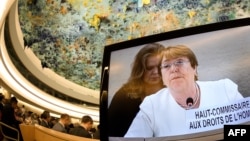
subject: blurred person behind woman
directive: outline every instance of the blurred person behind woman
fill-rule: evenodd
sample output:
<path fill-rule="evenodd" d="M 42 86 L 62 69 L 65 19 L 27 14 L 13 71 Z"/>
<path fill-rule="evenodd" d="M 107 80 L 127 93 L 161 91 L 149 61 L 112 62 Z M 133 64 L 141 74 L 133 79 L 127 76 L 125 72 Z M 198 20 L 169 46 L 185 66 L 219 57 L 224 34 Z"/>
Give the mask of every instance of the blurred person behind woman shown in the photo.
<path fill-rule="evenodd" d="M 136 115 L 139 110 L 139 106 L 144 98 L 145 97 L 156 92 L 164 87 L 159 70 L 160 57 L 160 53 L 164 46 L 158 43 L 150 43 L 141 48 L 136 55 L 132 64 L 132 69 L 130 75 L 127 82 L 116 92 L 112 100 L 108 109 L 108 135 L 116 137 L 123 137 L 127 131 L 132 121 Z"/>

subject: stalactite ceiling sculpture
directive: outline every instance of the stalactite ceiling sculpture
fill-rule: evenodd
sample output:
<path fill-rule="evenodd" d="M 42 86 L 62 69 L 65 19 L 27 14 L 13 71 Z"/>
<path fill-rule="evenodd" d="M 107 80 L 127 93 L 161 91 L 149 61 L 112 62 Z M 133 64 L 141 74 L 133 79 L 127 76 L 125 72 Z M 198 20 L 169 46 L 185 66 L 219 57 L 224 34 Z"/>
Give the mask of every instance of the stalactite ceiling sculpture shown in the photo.
<path fill-rule="evenodd" d="M 24 38 L 25 46 L 31 49 L 41 61 L 41 66 L 47 69 L 51 69 L 65 78 L 82 86 L 99 91 L 100 84 L 101 70 L 103 51 L 104 46 L 106 45 L 150 35 L 169 31 L 184 28 L 217 22 L 242 18 L 249 17 L 249 0 L 18 0 L 19 19 Z"/>

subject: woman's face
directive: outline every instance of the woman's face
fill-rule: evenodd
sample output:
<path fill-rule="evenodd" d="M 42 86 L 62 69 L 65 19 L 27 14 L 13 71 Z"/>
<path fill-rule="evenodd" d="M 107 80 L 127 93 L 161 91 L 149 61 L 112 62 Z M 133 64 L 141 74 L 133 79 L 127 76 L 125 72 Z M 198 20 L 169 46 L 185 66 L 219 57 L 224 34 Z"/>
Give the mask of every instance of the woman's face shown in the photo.
<path fill-rule="evenodd" d="M 156 56 L 149 56 L 146 61 L 146 69 L 143 76 L 143 79 L 145 83 L 153 85 L 156 84 L 162 84 L 162 80 L 160 75 L 159 66 L 158 68 L 160 61 L 160 56 L 158 55 L 154 55 Z"/>
<path fill-rule="evenodd" d="M 186 88 L 182 86 L 188 86 L 193 85 L 195 74 L 196 76 L 196 68 L 192 68 L 190 62 L 187 57 L 180 57 L 175 59 L 169 60 L 167 60 L 164 56 L 161 63 L 161 70 L 163 82 L 166 86 L 172 89 L 177 89 Z"/>

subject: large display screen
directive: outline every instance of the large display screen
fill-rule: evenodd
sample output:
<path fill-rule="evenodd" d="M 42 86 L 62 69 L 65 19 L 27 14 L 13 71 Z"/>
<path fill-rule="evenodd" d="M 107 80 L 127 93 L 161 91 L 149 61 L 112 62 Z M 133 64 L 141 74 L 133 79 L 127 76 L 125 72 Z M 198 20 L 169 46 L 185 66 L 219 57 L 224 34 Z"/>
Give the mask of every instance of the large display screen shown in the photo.
<path fill-rule="evenodd" d="M 131 72 L 132 63 L 137 53 L 146 45 L 152 43 L 160 43 L 166 47 L 176 45 L 186 45 L 193 51 L 197 58 L 198 62 L 197 72 L 198 74 L 198 81 L 214 81 L 227 78 L 233 81 L 238 86 L 238 90 L 244 98 L 243 102 L 241 101 L 232 101 L 232 103 L 228 103 L 228 105 L 234 105 L 240 103 L 248 103 L 248 97 L 250 97 L 250 32 L 249 19 L 241 19 L 237 20 L 211 24 L 173 31 L 165 33 L 128 41 L 106 46 L 104 52 L 102 76 L 101 99 L 101 116 L 100 121 L 102 138 L 113 140 L 125 140 L 134 139 L 141 140 L 164 139 L 168 140 L 193 139 L 223 139 L 223 128 L 225 124 L 235 124 L 246 123 L 250 121 L 250 116 L 244 116 L 244 119 L 229 122 L 229 117 L 234 115 L 239 115 L 239 113 L 231 112 L 216 115 L 221 118 L 219 124 L 212 123 L 216 117 L 206 117 L 206 124 L 204 119 L 200 121 L 199 130 L 195 123 L 199 121 L 191 116 L 197 112 L 204 112 L 204 108 L 199 111 L 191 111 L 186 114 L 186 119 L 187 129 L 182 132 L 168 136 L 136 137 L 128 137 L 110 134 L 113 130 L 119 130 L 109 126 L 114 122 L 114 120 L 110 121 L 108 117 L 109 115 L 109 106 L 114 96 L 121 86 L 127 82 Z M 216 109 L 218 107 L 227 105 L 214 104 L 216 105 L 206 108 Z M 243 110 L 247 111 L 250 107 L 246 106 Z M 164 124 L 168 124 L 168 122 L 160 121 Z M 208 103 L 213 100 L 207 99 Z M 134 109 L 128 109 L 132 111 Z M 189 128 L 193 127 L 193 130 Z M 177 114 L 172 114 L 176 116 Z"/>

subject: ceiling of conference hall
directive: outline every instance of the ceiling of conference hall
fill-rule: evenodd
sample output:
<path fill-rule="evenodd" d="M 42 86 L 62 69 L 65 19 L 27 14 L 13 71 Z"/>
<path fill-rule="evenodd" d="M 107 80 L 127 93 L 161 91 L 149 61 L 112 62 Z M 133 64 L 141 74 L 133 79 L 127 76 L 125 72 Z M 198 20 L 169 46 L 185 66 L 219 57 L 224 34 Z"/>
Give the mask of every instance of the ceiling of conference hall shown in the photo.
<path fill-rule="evenodd" d="M 87 88 L 95 90 L 99 90 L 100 84 L 103 50 L 106 45 L 169 31 L 184 28 L 202 25 L 212 23 L 249 17 L 249 0 L 239 0 L 235 1 L 229 0 L 180 0 L 176 1 L 170 0 L 18 0 L 18 11 L 20 24 L 24 39 L 25 47 L 30 48 L 41 61 L 41 67 L 52 70 L 61 76 L 75 83 Z"/>

